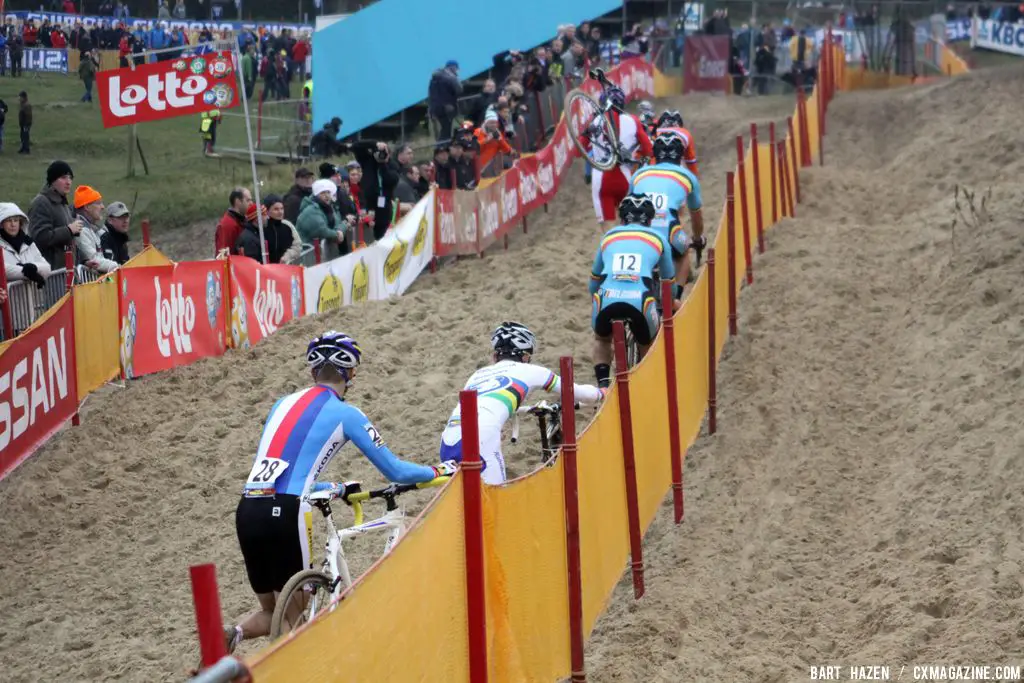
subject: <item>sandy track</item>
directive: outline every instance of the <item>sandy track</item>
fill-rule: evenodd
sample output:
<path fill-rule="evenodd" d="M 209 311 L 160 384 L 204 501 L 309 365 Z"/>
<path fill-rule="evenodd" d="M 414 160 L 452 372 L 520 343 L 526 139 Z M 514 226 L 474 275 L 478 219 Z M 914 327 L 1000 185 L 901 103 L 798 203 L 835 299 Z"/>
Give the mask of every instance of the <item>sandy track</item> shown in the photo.
<path fill-rule="evenodd" d="M 537 362 L 556 368 L 559 355 L 574 354 L 582 379 L 591 377 L 588 276 L 598 233 L 581 168 L 576 168 L 548 214 L 531 219 L 530 235 L 516 235 L 508 252 L 495 251 L 482 260 L 469 259 L 424 280 L 400 300 L 362 305 L 291 324 L 255 348 L 139 380 L 123 390 L 103 390 L 87 403 L 82 427 L 62 433 L 0 485 L 0 548 L 0 600 L 5 626 L 0 633 L 0 678 L 6 681 L 73 680 L 175 680 L 196 658 L 196 648 L 187 567 L 203 560 L 217 563 L 224 611 L 231 618 L 253 607 L 234 535 L 233 512 L 267 411 L 274 400 L 307 381 L 301 356 L 307 339 L 326 328 L 344 329 L 358 338 L 368 354 L 352 400 L 372 417 L 393 449 L 423 463 L 434 461 L 440 432 L 465 378 L 487 360 L 489 331 L 503 318 L 516 318 L 531 325 L 542 339 Z M 716 224 L 724 192 L 719 181 L 734 161 L 734 136 L 747 131 L 749 119 L 786 115 L 793 105 L 786 100 L 736 101 L 708 97 L 683 101 L 683 111 L 701 143 L 702 166 L 712 181 L 706 188 L 709 224 Z M 350 454 L 337 459 L 326 476 L 380 481 L 367 462 Z M 522 446 L 509 454 L 510 474 L 523 474 L 532 466 Z"/>
<path fill-rule="evenodd" d="M 1024 269 L 1020 230 L 1023 195 L 1019 103 L 1024 95 L 1024 69 L 976 73 L 962 80 L 894 92 L 842 94 L 831 109 L 826 152 L 830 165 L 803 175 L 804 199 L 797 216 L 770 233 L 770 251 L 756 262 L 755 285 L 740 298 L 740 337 L 729 344 L 719 376 L 719 436 L 701 439 L 686 458 L 687 517 L 683 527 L 674 527 L 665 508 L 645 539 L 648 595 L 638 604 L 623 581 L 588 650 L 591 681 L 808 681 L 810 665 L 893 665 L 930 664 L 1024 664 L 1024 550 L 1020 488 L 1024 434 L 1020 425 L 1024 316 L 1019 290 Z M 993 191 L 990 220 L 949 228 L 955 184 Z"/>

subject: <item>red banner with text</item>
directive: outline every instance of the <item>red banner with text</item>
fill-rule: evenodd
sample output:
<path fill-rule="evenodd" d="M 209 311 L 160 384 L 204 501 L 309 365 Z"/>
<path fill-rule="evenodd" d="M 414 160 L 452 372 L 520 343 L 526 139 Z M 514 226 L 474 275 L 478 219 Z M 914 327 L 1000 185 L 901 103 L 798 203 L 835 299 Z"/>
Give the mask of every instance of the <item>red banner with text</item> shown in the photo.
<path fill-rule="evenodd" d="M 284 324 L 303 315 L 303 267 L 277 264 L 264 265 L 253 259 L 243 256 L 232 256 L 228 259 L 230 274 L 230 339 L 232 348 L 248 348 L 274 332 Z"/>
<path fill-rule="evenodd" d="M 223 297 L 224 261 L 182 262 L 174 265 L 118 269 L 121 354 L 121 368 L 128 379 L 190 363 L 205 357 L 221 355 L 225 349 L 225 315 Z"/>
<path fill-rule="evenodd" d="M 12 340 L 0 356 L 0 481 L 76 413 L 78 405 L 74 356 L 73 301 L 67 296 L 49 311 L 46 318 Z"/>
<path fill-rule="evenodd" d="M 518 164 L 505 173 L 497 183 L 501 188 L 501 207 L 499 235 L 505 235 L 514 225 L 518 224 L 521 216 L 519 195 L 520 175 Z"/>
<path fill-rule="evenodd" d="M 699 91 L 708 91 L 721 92 L 728 90 L 729 37 L 720 35 L 688 35 L 684 45 L 684 93 Z"/>
<path fill-rule="evenodd" d="M 477 201 L 477 223 L 479 234 L 479 243 L 478 250 L 481 252 L 495 242 L 499 235 L 499 230 L 501 223 L 502 182 L 499 178 L 485 187 L 476 190 L 475 194 Z"/>

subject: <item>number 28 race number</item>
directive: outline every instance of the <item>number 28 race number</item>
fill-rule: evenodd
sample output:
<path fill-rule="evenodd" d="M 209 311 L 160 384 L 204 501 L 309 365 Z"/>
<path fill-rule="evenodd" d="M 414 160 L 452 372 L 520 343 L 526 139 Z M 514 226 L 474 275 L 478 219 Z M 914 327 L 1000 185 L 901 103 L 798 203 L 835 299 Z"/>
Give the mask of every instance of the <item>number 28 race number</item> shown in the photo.
<path fill-rule="evenodd" d="M 251 470 L 245 486 L 246 491 L 248 495 L 275 495 L 274 483 L 287 468 L 290 464 L 282 459 L 262 457 L 257 459 Z"/>

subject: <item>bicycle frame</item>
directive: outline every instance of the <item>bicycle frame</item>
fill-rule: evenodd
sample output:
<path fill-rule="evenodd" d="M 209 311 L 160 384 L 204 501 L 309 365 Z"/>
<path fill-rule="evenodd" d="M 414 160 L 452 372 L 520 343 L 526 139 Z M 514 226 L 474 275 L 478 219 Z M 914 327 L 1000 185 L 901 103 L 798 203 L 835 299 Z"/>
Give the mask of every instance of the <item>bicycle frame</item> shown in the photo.
<path fill-rule="evenodd" d="M 384 555 L 388 554 L 407 529 L 405 513 L 401 507 L 388 511 L 381 517 L 349 527 L 338 529 L 333 520 L 333 514 L 327 514 L 328 539 L 326 543 L 326 556 L 322 565 L 322 571 L 333 579 L 335 584 L 331 595 L 336 598 L 353 583 L 344 548 L 344 541 L 371 532 L 389 531 L 383 550 Z M 362 517 L 362 505 L 356 502 L 357 510 L 357 520 Z"/>

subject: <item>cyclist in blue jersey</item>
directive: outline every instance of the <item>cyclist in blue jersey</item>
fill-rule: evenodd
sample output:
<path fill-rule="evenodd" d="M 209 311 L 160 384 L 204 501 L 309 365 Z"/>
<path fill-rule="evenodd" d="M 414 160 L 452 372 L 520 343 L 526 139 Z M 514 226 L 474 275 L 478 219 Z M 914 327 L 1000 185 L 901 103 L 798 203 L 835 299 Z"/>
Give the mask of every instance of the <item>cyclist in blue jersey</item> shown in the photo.
<path fill-rule="evenodd" d="M 627 321 L 643 355 L 655 338 L 660 322 L 654 287 L 655 268 L 659 269 L 662 278 L 673 279 L 675 274 L 670 248 L 664 235 L 649 226 L 656 213 L 653 202 L 646 195 L 627 195 L 619 205 L 619 216 L 623 224 L 605 233 L 594 260 L 589 290 L 593 298 L 592 326 L 595 333 L 595 342 L 593 353 L 598 387 L 608 387 L 610 383 L 610 367 L 612 356 L 612 323 L 616 320 Z"/>
<path fill-rule="evenodd" d="M 250 584 L 257 597 L 261 609 L 245 617 L 238 625 L 224 629 L 229 653 L 242 640 L 268 635 L 278 593 L 293 574 L 311 567 L 312 523 L 311 505 L 303 499 L 310 492 L 337 489 L 339 495 L 358 491 L 358 483 L 316 483 L 317 477 L 346 443 L 352 442 L 390 482 L 417 483 L 455 474 L 458 465 L 445 461 L 435 468 L 401 460 L 388 449 L 380 433 L 363 412 L 343 399 L 360 363 L 362 352 L 355 340 L 343 333 L 330 331 L 309 342 L 306 355 L 315 385 L 277 400 L 268 415 L 255 459 L 236 510 L 236 530 Z"/>
<path fill-rule="evenodd" d="M 655 164 L 640 169 L 631 179 L 631 193 L 649 196 L 657 212 L 650 226 L 658 230 L 670 244 L 676 272 L 675 294 L 677 301 L 681 298 L 682 290 L 690 276 L 690 263 L 686 256 L 688 248 L 693 248 L 698 253 L 698 260 L 706 244 L 703 234 L 702 200 L 699 180 L 694 173 L 683 167 L 685 147 L 681 138 L 673 133 L 661 133 L 655 140 L 653 147 Z M 680 213 L 685 205 L 689 210 L 693 239 L 689 240 L 681 224 Z"/>

